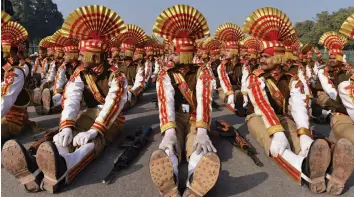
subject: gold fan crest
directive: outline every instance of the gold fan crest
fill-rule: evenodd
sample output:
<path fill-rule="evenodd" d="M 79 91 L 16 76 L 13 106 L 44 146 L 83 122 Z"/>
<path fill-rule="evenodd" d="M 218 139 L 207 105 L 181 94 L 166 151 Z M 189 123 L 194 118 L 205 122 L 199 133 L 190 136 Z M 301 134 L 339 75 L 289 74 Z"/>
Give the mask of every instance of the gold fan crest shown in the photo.
<path fill-rule="evenodd" d="M 132 24 L 127 24 L 127 29 L 125 33 L 121 34 L 118 35 L 117 40 L 118 40 L 123 43 L 129 43 L 127 44 L 137 45 L 143 43 L 148 39 L 147 35 L 142 28 L 136 25 Z"/>
<path fill-rule="evenodd" d="M 176 38 L 190 38 L 194 40 L 201 39 L 210 36 L 210 33 L 206 18 L 196 9 L 188 5 L 183 5 L 179 4 L 181 5 L 176 5 L 168 8 L 161 13 L 156 20 L 153 29 L 153 33 L 157 36 L 159 36 L 169 40 L 173 40 Z"/>
<path fill-rule="evenodd" d="M 90 5 L 88 6 L 80 7 L 74 11 L 67 17 L 62 26 L 63 33 L 68 37 L 73 38 L 80 40 L 97 39 L 102 39 L 109 40 L 113 37 L 125 32 L 126 30 L 126 26 L 123 20 L 117 13 L 110 9 L 104 6 L 96 5 Z"/>
<path fill-rule="evenodd" d="M 341 33 L 347 36 L 352 39 L 354 39 L 354 12 L 352 15 L 348 17 L 342 25 L 339 31 Z"/>
<path fill-rule="evenodd" d="M 212 50 L 219 49 L 222 44 L 222 42 L 214 37 L 212 36 L 205 40 L 204 47 L 210 50 Z"/>
<path fill-rule="evenodd" d="M 347 38 L 341 35 L 336 32 L 332 31 L 324 33 L 320 38 L 319 43 L 319 44 L 324 45 L 326 48 L 331 49 L 335 48 L 338 49 L 343 49 L 346 44 L 347 44 Z"/>
<path fill-rule="evenodd" d="M 1 27 L 1 40 L 10 40 L 14 43 L 19 43 L 25 41 L 28 37 L 28 33 L 26 29 L 21 25 L 18 23 L 13 21 L 9 21 L 7 24 Z"/>
<path fill-rule="evenodd" d="M 240 42 L 245 37 L 243 32 L 241 28 L 238 26 L 234 24 L 230 23 L 224 23 L 218 27 L 215 33 L 215 37 L 220 40 L 225 41 L 231 41 Z"/>
<path fill-rule="evenodd" d="M 247 48 L 256 49 L 258 51 L 262 48 L 263 44 L 262 46 L 262 41 L 254 37 L 250 36 L 248 37 L 247 37 L 241 41 L 241 45 L 243 45 L 243 47 Z"/>
<path fill-rule="evenodd" d="M 4 26 L 5 25 L 11 20 L 12 16 L 11 16 L 7 13 L 5 11 L 1 11 L 1 26 Z"/>
<path fill-rule="evenodd" d="M 45 48 L 49 48 L 57 46 L 55 45 L 57 44 L 53 43 L 53 40 L 51 36 L 48 36 L 44 38 L 40 41 L 39 46 Z"/>
<path fill-rule="evenodd" d="M 79 41 L 77 39 L 71 38 L 66 37 L 61 29 L 57 31 L 51 36 L 52 42 L 53 42 L 58 45 L 65 46 L 63 47 L 68 46 L 77 46 L 79 45 Z"/>
<path fill-rule="evenodd" d="M 258 9 L 251 14 L 246 20 L 243 26 L 243 31 L 255 37 L 268 41 L 282 41 L 290 35 L 295 34 L 295 30 L 293 25 L 287 15 L 280 10 L 275 8 L 268 7 Z"/>
<path fill-rule="evenodd" d="M 147 35 L 147 40 L 145 42 L 145 46 L 150 47 L 154 47 L 160 44 L 158 40 L 153 35 L 151 36 Z"/>
<path fill-rule="evenodd" d="M 294 50 L 292 51 L 296 51 L 300 49 L 303 45 L 303 44 L 298 40 L 289 47 L 292 49 Z"/>
<path fill-rule="evenodd" d="M 306 54 L 310 51 L 313 50 L 313 45 L 309 43 L 305 44 L 301 49 L 301 53 Z"/>

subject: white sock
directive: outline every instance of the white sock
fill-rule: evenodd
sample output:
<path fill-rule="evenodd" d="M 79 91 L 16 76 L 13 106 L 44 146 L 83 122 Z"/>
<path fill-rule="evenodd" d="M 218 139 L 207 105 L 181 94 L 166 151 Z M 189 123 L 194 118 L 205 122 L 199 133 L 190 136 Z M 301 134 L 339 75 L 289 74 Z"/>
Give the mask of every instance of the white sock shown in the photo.
<path fill-rule="evenodd" d="M 178 179 L 178 166 L 179 162 L 177 157 L 173 152 L 168 149 L 165 150 L 165 151 L 169 157 L 172 163 L 173 167 L 174 174 L 175 174 Z"/>
<path fill-rule="evenodd" d="M 190 176 L 194 173 L 196 166 L 200 160 L 203 156 L 205 154 L 200 153 L 198 156 L 195 151 L 194 151 L 190 157 L 189 159 L 188 168 L 188 177 L 187 182 L 189 182 L 189 180 Z"/>
<path fill-rule="evenodd" d="M 60 155 L 69 153 L 69 148 L 67 147 L 62 147 L 61 145 L 55 144 Z"/>
<path fill-rule="evenodd" d="M 78 149 L 73 152 L 74 153 L 61 154 L 64 158 L 66 162 L 68 171 L 70 169 L 80 162 L 88 153 L 94 149 L 94 143 L 90 142 L 92 143 L 88 143 L 82 146 Z"/>

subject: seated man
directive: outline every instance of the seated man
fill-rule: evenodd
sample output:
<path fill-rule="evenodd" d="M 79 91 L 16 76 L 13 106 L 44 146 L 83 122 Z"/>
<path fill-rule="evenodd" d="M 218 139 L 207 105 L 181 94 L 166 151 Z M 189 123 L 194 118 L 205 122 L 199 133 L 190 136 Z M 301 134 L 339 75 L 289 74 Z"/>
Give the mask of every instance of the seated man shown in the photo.
<path fill-rule="evenodd" d="M 338 140 L 342 138 L 346 138 L 354 144 L 354 101 L 353 97 L 354 85 L 354 74 L 351 67 L 343 63 L 343 49 L 347 41 L 344 37 L 334 32 L 327 32 L 322 36 L 320 40 L 323 45 L 330 50 L 327 65 L 321 67 L 318 72 L 318 80 L 316 86 L 318 93 L 318 101 L 321 106 L 332 112 L 331 121 L 331 126 L 334 137 Z"/>
<path fill-rule="evenodd" d="M 64 61 L 57 70 L 53 85 L 51 89 L 48 88 L 44 89 L 42 94 L 43 108 L 51 113 L 57 113 L 61 112 L 62 108 L 61 104 L 65 86 L 76 69 L 80 64 L 78 60 L 79 56 L 78 44 L 79 44 L 78 40 L 72 38 L 68 38 L 64 37 L 62 31 L 59 30 L 52 36 L 54 41 L 63 47 L 64 53 L 65 53 L 64 58 L 63 56 Z"/>
<path fill-rule="evenodd" d="M 126 26 L 119 20 L 106 17 L 107 18 L 100 18 L 101 22 L 94 23 L 98 25 L 102 23 L 107 24 L 106 28 L 101 30 L 99 34 L 91 32 L 92 22 L 86 20 L 81 26 L 86 34 L 80 44 L 80 53 L 82 64 L 74 72 L 65 88 L 65 92 L 63 98 L 63 110 L 61 114 L 59 129 L 59 133 L 54 136 L 53 142 L 49 141 L 42 143 L 39 147 L 35 157 L 31 155 L 19 142 L 12 140 L 8 141 L 4 146 L 2 154 L 2 159 L 4 168 L 17 178 L 25 187 L 28 192 L 36 192 L 43 190 L 53 193 L 69 182 L 96 157 L 103 151 L 104 147 L 110 143 L 118 134 L 122 129 L 124 118 L 120 114 L 127 99 L 127 81 L 123 73 L 119 72 L 116 68 L 103 63 L 103 52 L 107 50 L 106 40 L 120 33 Z M 109 16 L 119 16 L 111 10 L 103 6 L 89 6 L 81 7 L 80 10 L 86 10 L 85 14 L 80 15 L 74 14 L 69 15 L 63 28 L 64 31 L 70 32 L 70 37 L 80 39 L 82 35 L 76 32 L 70 31 L 78 22 L 82 22 L 81 17 L 89 18 L 93 15 L 102 15 L 103 10 Z M 82 99 L 87 103 L 87 109 L 80 113 L 80 104 Z M 108 28 L 113 26 L 118 27 L 113 31 Z M 91 19 L 97 21 L 97 17 Z"/>
<path fill-rule="evenodd" d="M 296 73 L 292 72 L 284 72 L 282 68 L 282 63 L 284 60 L 285 48 L 282 42 L 279 41 L 290 35 L 285 34 L 280 37 L 273 31 L 257 32 L 264 25 L 272 24 L 271 20 L 266 23 L 259 22 L 264 17 L 268 17 L 268 13 L 279 13 L 279 15 L 272 15 L 273 20 L 277 20 L 285 15 L 280 10 L 273 8 L 261 8 L 254 13 L 265 13 L 254 18 L 250 17 L 246 20 L 245 27 L 246 32 L 252 35 L 259 35 L 264 41 L 261 56 L 260 65 L 262 69 L 255 70 L 249 77 L 247 82 L 249 102 L 248 113 L 246 120 L 249 132 L 264 147 L 266 154 L 272 157 L 295 181 L 299 183 L 303 180 L 307 182 L 311 191 L 315 193 L 321 193 L 327 190 L 328 193 L 339 195 L 343 190 L 346 182 L 352 173 L 354 167 L 352 164 L 354 161 L 354 148 L 350 141 L 344 138 L 339 140 L 332 150 L 329 147 L 327 142 L 321 139 L 313 141 L 310 134 L 309 125 L 308 106 L 306 102 L 307 98 L 303 83 Z M 285 24 L 279 24 L 279 32 L 283 28 L 292 30 L 294 28 L 290 23 Z M 327 183 L 325 177 L 329 179 Z"/>
<path fill-rule="evenodd" d="M 245 111 L 243 107 L 243 97 L 241 92 L 241 88 L 242 82 L 241 83 L 242 75 L 242 64 L 240 61 L 239 52 L 240 42 L 244 35 L 240 27 L 230 23 L 227 23 L 220 25 L 216 31 L 216 38 L 226 42 L 225 47 L 224 58 L 220 65 L 217 67 L 218 76 L 220 80 L 219 97 L 233 113 L 236 108 L 236 111 L 239 116 L 245 116 Z"/>
<path fill-rule="evenodd" d="M 121 48 L 122 60 L 124 60 L 117 65 L 119 71 L 125 74 L 127 78 L 128 82 L 127 103 L 124 109 L 128 109 L 134 107 L 141 95 L 142 97 L 145 80 L 145 73 L 143 64 L 142 59 L 142 52 L 143 48 L 136 48 L 137 46 L 141 46 L 147 39 L 145 32 L 141 28 L 137 26 L 132 24 L 127 24 L 127 32 L 123 33 L 120 37 L 122 40 Z"/>
<path fill-rule="evenodd" d="M 174 41 L 176 48 L 169 58 L 168 64 L 160 70 L 156 85 L 157 90 L 161 133 L 164 135 L 158 150 L 154 151 L 151 156 L 150 163 L 150 174 L 153 182 L 163 197 L 171 196 L 175 197 L 180 196 L 178 189 L 178 167 L 182 160 L 188 160 L 188 177 L 185 190 L 183 196 L 198 197 L 206 195 L 210 189 L 214 187 L 218 179 L 220 167 L 220 160 L 216 153 L 216 150 L 208 136 L 208 130 L 210 132 L 212 92 L 212 83 L 213 77 L 206 66 L 193 63 L 194 42 L 194 38 L 200 39 L 208 35 L 200 34 L 193 34 L 196 32 L 205 32 L 209 33 L 208 28 L 204 28 L 201 24 L 207 24 L 202 14 L 197 10 L 189 6 L 184 9 L 191 10 L 190 13 L 196 13 L 200 16 L 198 21 L 191 15 L 185 14 L 186 20 L 179 20 L 168 23 L 180 13 L 170 13 L 169 10 L 182 10 L 181 5 L 176 5 L 164 11 L 163 13 L 168 12 L 171 18 L 164 18 L 164 20 L 157 20 L 154 26 L 165 27 L 170 27 L 165 29 L 160 29 L 154 32 L 155 34 L 163 37 L 167 36 Z M 195 31 L 179 35 L 177 29 L 178 24 L 184 26 L 187 21 L 191 21 Z"/>
<path fill-rule="evenodd" d="M 49 66 L 48 72 L 45 77 L 45 81 L 42 83 L 40 87 L 35 89 L 33 95 L 33 103 L 34 103 L 37 114 L 47 114 L 51 113 L 51 107 L 53 106 L 53 102 L 51 100 L 55 78 L 57 74 L 58 69 L 62 64 L 64 61 L 64 51 L 62 45 L 56 43 L 60 40 L 56 39 L 52 39 L 54 38 L 53 36 L 59 37 L 57 33 L 53 35 L 51 40 L 45 42 L 51 42 L 55 45 L 55 49 L 54 58 L 51 62 Z"/>
<path fill-rule="evenodd" d="M 30 96 L 25 86 L 25 82 L 30 78 L 31 64 L 26 63 L 24 59 L 21 59 L 18 55 L 18 44 L 21 42 L 26 40 L 28 35 L 26 30 L 19 24 L 11 21 L 6 24 L 2 31 L 2 51 L 4 59 L 2 68 L 4 71 L 4 80 L 1 84 L 1 145 L 8 140 L 17 136 L 30 124 L 28 117 L 27 107 L 30 102 Z"/>

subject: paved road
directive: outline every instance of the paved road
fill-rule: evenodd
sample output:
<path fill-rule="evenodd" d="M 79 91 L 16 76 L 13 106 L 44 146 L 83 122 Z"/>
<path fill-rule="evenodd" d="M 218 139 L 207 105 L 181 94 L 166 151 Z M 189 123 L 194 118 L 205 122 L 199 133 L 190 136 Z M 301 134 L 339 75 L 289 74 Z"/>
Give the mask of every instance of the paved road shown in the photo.
<path fill-rule="evenodd" d="M 126 128 L 120 139 L 113 145 L 109 146 L 103 154 L 98 159 L 94 161 L 75 178 L 71 184 L 55 196 L 62 197 L 95 197 L 102 196 L 139 197 L 157 197 L 159 195 L 149 176 L 148 164 L 151 153 L 157 148 L 160 141 L 158 112 L 150 101 L 155 94 L 154 88 L 150 88 L 144 96 L 142 101 L 133 109 L 126 113 Z M 300 186 L 295 183 L 273 162 L 269 158 L 265 157 L 263 149 L 250 137 L 250 140 L 260 153 L 259 158 L 264 163 L 264 167 L 258 167 L 241 151 L 232 147 L 230 143 L 217 137 L 212 138 L 222 162 L 222 167 L 219 180 L 215 187 L 209 192 L 208 197 L 225 197 L 238 196 L 253 197 L 257 196 L 268 197 L 280 197 L 319 196 L 311 193 L 306 186 Z M 154 130 L 153 140 L 147 147 L 144 153 L 139 155 L 135 162 L 127 169 L 120 171 L 117 175 L 117 179 L 110 185 L 105 185 L 101 183 L 102 179 L 108 174 L 115 158 L 123 151 L 116 146 L 124 140 L 124 135 L 135 132 L 137 127 L 151 125 Z M 25 192 L 23 187 L 11 176 L 5 170 L 1 170 L 1 194 L 5 197 L 35 197 L 49 196 L 47 192 L 42 192 L 34 194 L 29 194 Z M 224 119 L 232 123 L 236 127 L 240 127 L 240 131 L 247 134 L 247 128 L 243 124 L 245 119 L 234 116 L 223 107 L 221 111 L 213 112 L 213 119 Z M 38 117 L 33 108 L 29 108 L 31 120 L 38 121 L 43 127 L 52 128 L 58 125 L 59 115 L 51 115 Z M 354 196 L 354 177 L 352 175 L 345 191 L 344 197 Z M 32 140 L 30 132 L 21 137 L 20 141 L 24 143 L 28 146 Z M 329 126 L 318 126 L 317 129 L 321 129 L 324 133 L 329 134 Z M 186 172 L 187 168 L 186 163 L 180 168 L 181 172 Z M 330 196 L 324 194 L 320 196 Z"/>

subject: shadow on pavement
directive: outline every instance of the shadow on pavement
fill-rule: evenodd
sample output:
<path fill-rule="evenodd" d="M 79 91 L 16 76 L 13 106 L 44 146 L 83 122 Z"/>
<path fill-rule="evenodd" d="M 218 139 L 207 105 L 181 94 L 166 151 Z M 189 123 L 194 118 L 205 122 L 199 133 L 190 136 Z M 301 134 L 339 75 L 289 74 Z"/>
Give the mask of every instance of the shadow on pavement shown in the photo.
<path fill-rule="evenodd" d="M 224 170 L 220 172 L 220 173 L 218 181 L 215 186 L 206 196 L 209 197 L 215 196 L 222 197 L 227 197 L 239 194 L 258 186 L 266 180 L 267 180 L 269 175 L 267 173 L 263 172 L 256 173 L 239 177 L 231 177 L 228 171 Z"/>

